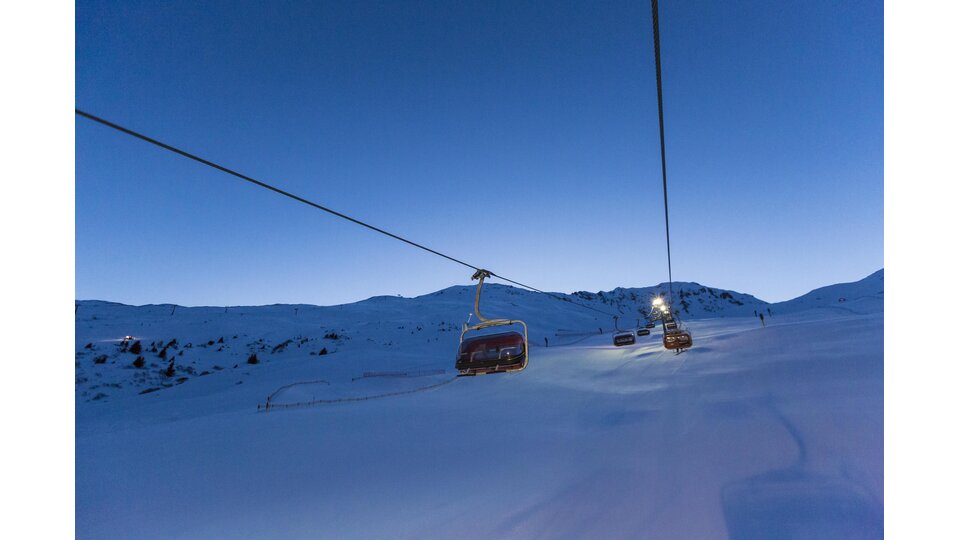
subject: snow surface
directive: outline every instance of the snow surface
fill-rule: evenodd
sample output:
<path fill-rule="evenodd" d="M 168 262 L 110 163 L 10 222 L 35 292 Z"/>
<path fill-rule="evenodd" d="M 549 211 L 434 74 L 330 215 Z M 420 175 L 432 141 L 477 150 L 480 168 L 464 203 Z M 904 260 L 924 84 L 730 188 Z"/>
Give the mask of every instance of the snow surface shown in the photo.
<path fill-rule="evenodd" d="M 768 304 L 744 294 L 679 283 L 689 305 L 684 321 L 694 336 L 694 348 L 680 355 L 662 349 L 659 328 L 630 347 L 613 347 L 610 318 L 548 297 L 502 286 L 485 287 L 484 314 L 522 317 L 531 327 L 530 367 L 520 373 L 456 379 L 453 365 L 460 325 L 472 310 L 472 287 L 454 287 L 413 299 L 382 297 L 344 306 L 180 307 L 165 305 L 135 307 L 96 301 L 79 302 L 76 329 L 76 531 L 79 538 L 857 538 L 877 538 L 883 535 L 883 308 L 881 271 L 860 282 L 823 288 L 788 303 Z M 622 314 L 623 328 L 661 287 L 578 294 L 574 300 Z M 144 368 L 131 366 L 137 355 L 120 351 L 127 334 L 141 342 Z M 269 398 L 274 405 L 336 401 L 307 407 L 259 409 Z M 752 312 L 770 309 L 765 329 Z M 173 358 L 173 377 L 163 374 Z"/>

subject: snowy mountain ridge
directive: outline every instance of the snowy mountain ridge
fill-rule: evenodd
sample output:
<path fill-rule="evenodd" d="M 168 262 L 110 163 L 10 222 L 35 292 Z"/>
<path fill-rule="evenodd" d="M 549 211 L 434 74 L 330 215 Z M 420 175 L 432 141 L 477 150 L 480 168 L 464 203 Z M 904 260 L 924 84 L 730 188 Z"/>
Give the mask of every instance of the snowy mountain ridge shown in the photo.
<path fill-rule="evenodd" d="M 809 309 L 820 308 L 832 309 L 839 312 L 862 313 L 883 312 L 884 288 L 884 269 L 880 270 L 856 282 L 835 284 L 819 288 L 792 300 L 773 304 L 773 310 L 783 312 L 797 312 Z"/>
<path fill-rule="evenodd" d="M 473 309 L 475 286 L 455 286 L 414 298 L 380 296 L 350 304 L 331 306 L 284 304 L 261 306 L 189 307 L 166 304 L 135 306 L 96 300 L 78 302 L 75 327 L 75 385 L 79 402 L 94 401 L 110 396 L 127 395 L 162 389 L 226 370 L 247 372 L 253 366 L 344 353 L 351 359 L 391 356 L 391 368 L 410 371 L 449 370 L 463 322 L 477 321 Z M 668 293 L 668 284 L 637 288 L 617 288 L 612 291 L 578 292 L 554 297 L 496 283 L 485 285 L 480 310 L 487 318 L 508 317 L 527 322 L 531 347 L 575 344 L 596 335 L 637 328 L 644 323 L 653 297 Z M 744 293 L 705 286 L 694 282 L 674 282 L 675 308 L 684 322 L 730 319 L 749 321 L 764 312 L 769 322 L 781 315 L 808 311 L 813 317 L 879 313 L 883 311 L 882 270 L 858 282 L 822 287 L 791 301 L 771 304 Z M 369 365 L 352 363 L 349 368 L 354 377 L 376 364 L 371 361 Z"/>
<path fill-rule="evenodd" d="M 769 309 L 775 312 L 788 313 L 817 308 L 836 308 L 866 313 L 882 311 L 883 291 L 883 268 L 857 282 L 835 284 L 819 288 L 789 301 L 770 303 L 745 293 L 702 285 L 696 282 L 673 282 L 675 308 L 684 319 L 754 316 L 756 311 Z M 492 305 L 493 309 L 514 307 L 523 310 L 517 302 L 532 303 L 538 308 L 582 310 L 571 304 L 578 304 L 619 316 L 626 325 L 631 319 L 646 318 L 653 298 L 657 296 L 669 297 L 669 283 L 643 287 L 618 287 L 610 291 L 562 293 L 550 293 L 569 303 L 565 305 L 555 298 L 507 285 L 488 283 L 484 289 L 481 311 L 486 312 L 483 306 Z M 429 305 L 461 312 L 465 309 L 471 310 L 475 285 L 456 285 L 417 297 L 377 296 L 353 303 L 330 306 L 320 306 L 309 304 L 276 304 L 261 306 L 229 306 L 188 308 L 173 304 L 154 304 L 135 306 L 100 300 L 78 300 L 78 306 L 93 306 L 146 309 L 152 311 L 170 310 L 172 316 L 178 310 L 232 310 L 247 311 L 255 309 L 265 311 L 334 310 L 351 312 L 364 309 L 420 311 Z M 599 312 L 589 312 L 596 321 L 603 316 Z M 545 300 L 554 307 L 540 305 Z"/>

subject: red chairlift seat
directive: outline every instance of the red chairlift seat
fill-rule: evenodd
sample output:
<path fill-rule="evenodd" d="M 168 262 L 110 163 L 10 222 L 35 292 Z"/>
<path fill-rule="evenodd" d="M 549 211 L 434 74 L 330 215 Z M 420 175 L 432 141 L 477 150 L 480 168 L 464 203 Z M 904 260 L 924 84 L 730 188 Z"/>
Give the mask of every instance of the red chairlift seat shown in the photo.
<path fill-rule="evenodd" d="M 616 346 L 622 346 L 635 344 L 636 340 L 635 336 L 633 332 L 625 332 L 623 333 L 615 334 L 613 340 L 613 344 Z"/>
<path fill-rule="evenodd" d="M 497 334 L 478 336 L 465 339 L 461 342 L 455 366 L 461 375 L 474 375 L 520 371 L 526 367 L 527 359 L 527 345 L 523 335 L 518 332 L 511 331 Z"/>
<path fill-rule="evenodd" d="M 692 347 L 692 338 L 688 332 L 677 331 L 664 334 L 663 339 L 663 344 L 665 348 L 671 350 L 686 349 Z"/>
<path fill-rule="evenodd" d="M 479 279 L 475 299 L 474 312 L 480 322 L 474 325 L 464 323 L 460 338 L 460 345 L 455 365 L 461 376 L 468 376 L 522 371 L 526 366 L 528 359 L 527 325 L 521 320 L 505 319 L 488 319 L 481 314 L 479 307 L 482 287 L 484 279 L 491 276 L 491 272 L 481 269 L 474 274 L 472 279 Z M 519 325 L 523 327 L 523 334 L 514 331 L 463 338 L 467 333 L 502 326 Z"/>

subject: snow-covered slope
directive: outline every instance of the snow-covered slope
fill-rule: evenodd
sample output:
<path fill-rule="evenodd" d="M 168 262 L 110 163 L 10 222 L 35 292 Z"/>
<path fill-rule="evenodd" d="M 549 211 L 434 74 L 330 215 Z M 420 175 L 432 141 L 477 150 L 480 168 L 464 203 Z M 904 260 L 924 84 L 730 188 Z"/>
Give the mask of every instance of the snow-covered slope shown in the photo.
<path fill-rule="evenodd" d="M 284 305 L 249 307 L 186 307 L 171 305 L 130 306 L 102 301 L 79 301 L 76 328 L 76 384 L 78 401 L 100 400 L 126 394 L 160 390 L 196 378 L 246 366 L 252 354 L 260 364 L 288 359 L 297 352 L 332 355 L 345 351 L 360 353 L 413 349 L 431 352 L 423 358 L 443 358 L 443 361 L 411 360 L 408 369 L 449 369 L 449 359 L 455 352 L 462 323 L 472 318 L 474 286 L 456 286 L 415 298 L 380 296 L 352 304 L 336 306 Z M 610 292 L 555 294 L 566 301 L 510 286 L 487 284 L 480 310 L 488 316 L 520 318 L 529 324 L 531 342 L 536 346 L 570 344 L 595 333 L 612 333 L 615 321 L 600 311 L 618 315 L 621 329 L 635 328 L 645 318 L 653 297 L 667 295 L 667 284 L 641 288 L 618 288 Z M 747 294 L 685 282 L 674 282 L 675 307 L 686 321 L 722 317 L 754 317 L 758 311 L 776 315 L 821 308 L 840 313 L 874 313 L 882 310 L 883 270 L 859 282 L 825 287 L 788 302 L 769 304 Z M 138 354 L 131 349 L 138 340 L 142 349 Z M 142 356 L 143 366 L 133 365 Z"/>
<path fill-rule="evenodd" d="M 858 313 L 863 314 L 879 312 L 883 311 L 884 290 L 884 270 L 882 269 L 861 280 L 855 282 L 837 284 L 819 288 L 797 298 L 789 301 L 777 303 L 770 306 L 775 313 L 794 313 L 806 310 L 817 309 L 824 309 L 837 313 Z"/>
<path fill-rule="evenodd" d="M 135 307 L 94 301 L 79 303 L 76 328 L 76 518 L 78 538 L 425 538 L 767 538 L 771 537 L 870 538 L 883 535 L 883 315 L 825 309 L 773 312 L 764 329 L 753 315 L 751 297 L 683 283 L 673 291 L 691 290 L 688 321 L 695 347 L 679 356 L 661 349 L 659 329 L 630 348 L 611 346 L 610 319 L 565 302 L 504 286 L 490 286 L 481 308 L 487 315 L 521 316 L 531 325 L 531 365 L 523 373 L 457 379 L 452 369 L 460 325 L 472 311 L 473 288 L 454 287 L 416 298 L 378 297 L 345 306 L 180 307 L 161 305 Z M 626 313 L 645 304 L 656 287 L 575 297 L 598 308 Z M 278 408 L 263 412 L 268 396 Z M 281 406 L 323 402 L 289 410 Z M 139 340 L 140 354 L 129 349 Z"/>
<path fill-rule="evenodd" d="M 425 357 L 444 361 L 411 360 L 401 367 L 412 369 L 448 369 L 458 343 L 461 324 L 472 318 L 475 287 L 456 286 L 415 298 L 375 297 L 357 303 L 337 306 L 283 305 L 248 307 L 186 307 L 170 305 L 131 306 L 101 301 L 78 302 L 76 332 L 76 370 L 77 394 L 80 401 L 107 399 L 126 394 L 160 390 L 200 377 L 234 369 L 251 369 L 248 359 L 255 353 L 259 364 L 285 360 L 298 352 L 333 355 L 346 351 L 357 353 L 411 349 L 431 352 Z M 556 294 L 567 301 L 501 284 L 486 284 L 480 311 L 489 316 L 518 318 L 527 322 L 533 345 L 559 345 L 583 339 L 586 335 L 613 332 L 614 320 L 601 312 L 621 315 L 621 328 L 635 328 L 645 316 L 653 297 L 666 293 L 666 285 L 594 293 Z M 686 317 L 752 315 L 754 309 L 765 304 L 752 296 L 690 283 L 674 283 L 677 306 Z M 139 340 L 142 351 L 135 354 L 130 348 Z M 142 355 L 144 366 L 133 365 Z"/>

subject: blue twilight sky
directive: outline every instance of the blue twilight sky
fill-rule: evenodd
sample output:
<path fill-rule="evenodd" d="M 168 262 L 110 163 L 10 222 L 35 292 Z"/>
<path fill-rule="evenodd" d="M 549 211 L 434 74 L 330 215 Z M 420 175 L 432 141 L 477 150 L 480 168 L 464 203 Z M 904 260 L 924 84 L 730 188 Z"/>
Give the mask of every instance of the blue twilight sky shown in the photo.
<path fill-rule="evenodd" d="M 76 106 L 470 262 L 539 288 L 565 292 L 657 284 L 667 279 L 650 6 L 647 1 L 521 2 L 461 2 L 99 1 L 76 1 Z M 662 1 L 660 11 L 667 154 L 674 278 L 753 294 L 769 302 L 789 299 L 822 285 L 860 279 L 883 266 L 883 7 L 881 1 L 730 1 Z M 172 302 L 189 305 L 349 302 L 381 294 L 417 295 L 469 281 L 471 271 L 77 117 L 76 122 L 76 296 L 138 304 Z"/>

